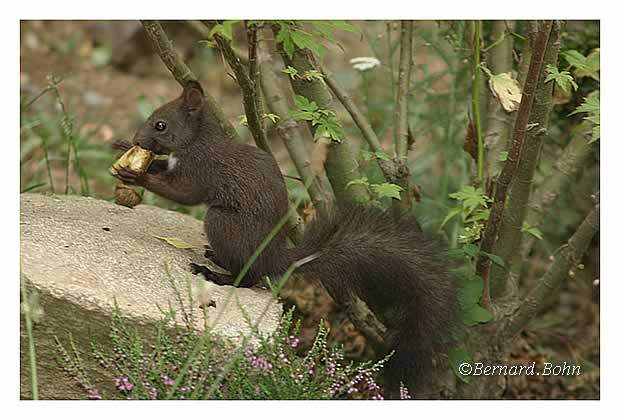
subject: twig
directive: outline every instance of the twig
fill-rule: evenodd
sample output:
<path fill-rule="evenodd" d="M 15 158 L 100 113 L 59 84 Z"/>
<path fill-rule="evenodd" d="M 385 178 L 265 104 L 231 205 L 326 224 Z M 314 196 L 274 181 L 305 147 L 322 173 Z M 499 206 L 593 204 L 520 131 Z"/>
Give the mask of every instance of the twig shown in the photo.
<path fill-rule="evenodd" d="M 513 132 L 513 138 L 507 161 L 498 178 L 497 186 L 489 219 L 486 225 L 481 242 L 481 250 L 491 255 L 495 247 L 496 237 L 502 218 L 508 187 L 511 182 L 519 160 L 527 129 L 527 125 L 534 98 L 534 94 L 541 72 L 543 60 L 551 28 L 551 22 L 545 21 L 537 36 L 532 52 L 532 56 Z M 490 296 L 495 292 L 490 290 L 489 277 L 490 262 L 489 258 L 481 254 L 477 264 L 477 272 L 482 276 L 484 283 L 484 291 Z"/>
<path fill-rule="evenodd" d="M 197 80 L 195 76 L 181 58 L 159 22 L 158 21 L 145 20 L 141 21 L 147 35 L 156 52 L 180 85 L 184 86 L 187 81 L 192 80 Z M 207 110 L 209 114 L 214 116 L 220 126 L 228 137 L 234 141 L 241 142 L 240 137 L 232 125 L 225 116 L 223 112 L 216 102 L 205 89 L 204 93 Z"/>
<path fill-rule="evenodd" d="M 523 301 L 515 314 L 507 318 L 505 326 L 502 330 L 501 341 L 506 341 L 514 338 L 540 310 L 544 302 L 568 276 L 569 269 L 580 262 L 594 235 L 599 231 L 600 205 L 597 203 L 567 243 L 561 247 L 555 257 L 553 264 Z"/>

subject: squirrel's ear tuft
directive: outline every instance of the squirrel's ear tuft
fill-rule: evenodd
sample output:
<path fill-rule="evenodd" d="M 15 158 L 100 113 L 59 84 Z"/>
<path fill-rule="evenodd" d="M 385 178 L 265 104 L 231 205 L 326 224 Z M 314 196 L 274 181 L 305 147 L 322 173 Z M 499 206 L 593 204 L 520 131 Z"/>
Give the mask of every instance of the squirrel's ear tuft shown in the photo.
<path fill-rule="evenodd" d="M 190 111 L 196 110 L 201 108 L 204 102 L 204 93 L 200 83 L 194 80 L 191 80 L 186 83 L 184 87 L 182 96 L 183 100 L 183 104 L 186 109 Z"/>

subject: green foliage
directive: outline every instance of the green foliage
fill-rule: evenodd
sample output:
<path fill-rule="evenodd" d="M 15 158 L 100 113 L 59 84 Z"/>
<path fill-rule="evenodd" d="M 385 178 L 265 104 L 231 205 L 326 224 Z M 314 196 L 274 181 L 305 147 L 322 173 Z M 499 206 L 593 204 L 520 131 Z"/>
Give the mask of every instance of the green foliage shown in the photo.
<path fill-rule="evenodd" d="M 404 189 L 396 184 L 390 183 L 382 183 L 380 184 L 374 184 L 370 185 L 370 189 L 373 194 L 375 194 L 379 199 L 384 197 L 396 199 L 401 200 L 400 193 Z"/>
<path fill-rule="evenodd" d="M 521 229 L 521 232 L 527 233 L 531 235 L 540 240 L 543 238 L 543 233 L 536 227 L 532 226 L 528 224 L 525 220 Z"/>
<path fill-rule="evenodd" d="M 483 280 L 480 276 L 474 275 L 470 275 L 463 282 L 457 296 L 462 310 L 463 321 L 465 325 L 470 326 L 488 322 L 493 318 L 492 314 L 479 304 L 483 289 Z"/>
<path fill-rule="evenodd" d="M 326 48 L 321 42 L 324 40 L 335 41 L 333 33 L 337 30 L 342 30 L 352 32 L 357 31 L 353 26 L 343 21 L 311 21 L 307 22 L 307 30 L 300 22 L 290 21 L 275 21 L 279 26 L 279 31 L 276 40 L 281 43 L 284 50 L 291 59 L 296 48 L 301 49 L 307 48 L 319 56 L 322 56 Z"/>
<path fill-rule="evenodd" d="M 563 56 L 569 64 L 570 68 L 573 68 L 575 76 L 579 78 L 585 77 L 589 77 L 599 82 L 600 58 L 600 50 L 597 48 L 592 51 L 587 57 L 582 55 L 581 53 L 575 50 L 570 50 L 562 53 Z"/>
<path fill-rule="evenodd" d="M 214 25 L 209 33 L 209 39 L 213 39 L 216 34 L 220 35 L 230 41 L 232 41 L 232 37 L 233 25 L 240 22 L 239 20 L 226 20 L 221 23 Z"/>
<path fill-rule="evenodd" d="M 585 98 L 583 103 L 573 112 L 569 115 L 573 115 L 577 113 L 585 113 L 588 115 L 583 119 L 590 121 L 593 125 L 592 138 L 590 141 L 590 143 L 594 142 L 600 139 L 600 103 L 599 92 L 597 91 L 589 95 Z"/>
<path fill-rule="evenodd" d="M 373 159 L 386 161 L 390 160 L 390 158 L 388 154 L 384 152 L 380 151 L 376 152 L 371 152 L 365 150 L 361 152 L 363 160 L 371 160 Z"/>
<path fill-rule="evenodd" d="M 570 92 L 571 88 L 575 91 L 578 89 L 578 85 L 577 85 L 569 71 L 559 71 L 557 67 L 552 65 L 547 65 L 546 69 L 547 73 L 547 77 L 545 78 L 544 83 L 547 83 L 551 81 L 555 82 L 558 88 L 565 92 Z"/>
<path fill-rule="evenodd" d="M 458 238 L 460 243 L 466 244 L 470 244 L 480 239 L 480 235 L 483 227 L 483 223 L 488 219 L 490 212 L 488 205 L 492 200 L 479 188 L 471 186 L 466 186 L 460 191 L 449 194 L 450 198 L 457 200 L 458 205 L 450 209 L 440 225 L 440 229 L 450 220 L 458 215 L 464 227 Z"/>
<path fill-rule="evenodd" d="M 291 60 L 296 48 L 301 49 L 307 48 L 319 56 L 323 54 L 325 47 L 318 42 L 318 38 L 313 34 L 302 29 L 300 26 L 293 23 L 279 22 L 280 28 L 276 40 L 281 43 L 284 50 Z"/>
<path fill-rule="evenodd" d="M 304 71 L 303 74 L 300 75 L 298 70 L 288 65 L 287 68 L 281 71 L 289 75 L 292 80 L 300 79 L 304 80 L 309 81 L 317 80 L 324 81 L 324 75 L 320 71 L 313 69 Z"/>
<path fill-rule="evenodd" d="M 376 205 L 380 205 L 379 201 L 385 198 L 396 199 L 401 200 L 400 193 L 404 189 L 396 184 L 390 183 L 382 183 L 378 184 L 370 183 L 367 177 L 363 177 L 358 179 L 353 180 L 348 183 L 345 188 L 347 188 L 353 185 L 362 185 L 366 187 L 371 194 L 371 203 Z"/>
<path fill-rule="evenodd" d="M 312 126 L 316 126 L 314 134 L 315 140 L 324 137 L 336 142 L 341 142 L 344 137 L 344 131 L 334 111 L 326 109 L 320 109 L 316 102 L 312 101 L 301 95 L 295 95 L 294 102 L 298 109 L 294 111 L 290 111 L 289 116 L 297 120 L 302 120 L 309 121 Z"/>
<path fill-rule="evenodd" d="M 472 375 L 463 375 L 459 369 L 462 364 L 467 363 L 470 365 L 473 365 L 473 360 L 471 354 L 465 349 L 461 348 L 457 348 L 449 351 L 448 356 L 449 364 L 452 370 L 455 374 L 461 381 L 465 383 L 469 383 L 472 379 Z"/>

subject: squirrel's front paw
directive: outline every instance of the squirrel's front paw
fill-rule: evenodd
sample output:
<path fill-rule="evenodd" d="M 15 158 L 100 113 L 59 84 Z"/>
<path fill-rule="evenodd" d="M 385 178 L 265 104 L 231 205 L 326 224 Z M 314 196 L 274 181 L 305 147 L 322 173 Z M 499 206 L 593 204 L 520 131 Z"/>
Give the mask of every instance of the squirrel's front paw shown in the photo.
<path fill-rule="evenodd" d="M 126 168 L 118 168 L 115 177 L 122 181 L 124 183 L 130 185 L 141 185 L 143 180 L 143 174 L 139 174 Z"/>

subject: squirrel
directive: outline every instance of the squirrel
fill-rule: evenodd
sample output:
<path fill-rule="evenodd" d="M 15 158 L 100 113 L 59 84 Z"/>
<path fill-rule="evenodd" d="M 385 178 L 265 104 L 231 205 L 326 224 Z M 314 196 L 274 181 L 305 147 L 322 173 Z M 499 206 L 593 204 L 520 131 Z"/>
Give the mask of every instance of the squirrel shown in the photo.
<path fill-rule="evenodd" d="M 386 343 L 394 353 L 384 367 L 385 391 L 397 394 L 402 381 L 411 391 L 421 389 L 428 382 L 434 355 L 445 351 L 454 337 L 457 315 L 456 287 L 444 255 L 433 241 L 427 239 L 406 216 L 396 219 L 389 212 L 370 206 L 339 206 L 324 215 L 319 215 L 307 226 L 303 241 L 296 247 L 288 249 L 283 228 L 271 241 L 255 261 L 238 286 L 253 287 L 263 275 L 281 275 L 296 261 L 307 259 L 296 271 L 320 282 L 337 303 L 345 303 L 353 293 L 364 301 L 386 327 Z M 134 145 L 169 156 L 168 161 L 155 161 L 143 175 L 124 169 L 115 176 L 126 184 L 141 186 L 154 193 L 184 205 L 207 204 L 205 231 L 211 246 L 215 262 L 236 275 L 275 226 L 288 212 L 288 196 L 283 177 L 275 160 L 270 154 L 254 146 L 237 143 L 228 138 L 214 117 L 206 111 L 204 93 L 199 82 L 189 80 L 178 98 L 156 109 L 134 136 L 133 143 L 118 141 L 115 148 L 126 150 Z M 231 284 L 231 279 L 212 275 L 207 278 L 219 284 Z"/>

